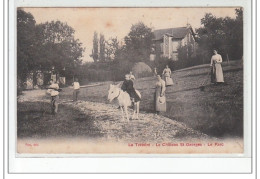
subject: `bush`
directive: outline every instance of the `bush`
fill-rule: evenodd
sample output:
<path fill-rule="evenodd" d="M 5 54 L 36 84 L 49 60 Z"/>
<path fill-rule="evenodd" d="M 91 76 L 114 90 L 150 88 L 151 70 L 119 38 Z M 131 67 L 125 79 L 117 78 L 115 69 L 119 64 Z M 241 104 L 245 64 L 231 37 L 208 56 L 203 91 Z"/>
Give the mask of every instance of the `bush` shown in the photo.
<path fill-rule="evenodd" d="M 133 66 L 132 71 L 136 78 L 140 78 L 145 77 L 152 76 L 153 72 L 152 74 L 152 69 L 146 64 L 143 62 L 139 62 L 137 63 Z"/>
<path fill-rule="evenodd" d="M 79 80 L 81 84 L 86 84 L 90 82 L 107 81 L 116 81 L 123 80 L 125 75 L 125 74 L 129 73 L 133 65 L 134 64 L 125 60 L 120 60 L 122 61 L 102 62 L 88 63 L 81 66 L 78 71 L 75 75 Z"/>

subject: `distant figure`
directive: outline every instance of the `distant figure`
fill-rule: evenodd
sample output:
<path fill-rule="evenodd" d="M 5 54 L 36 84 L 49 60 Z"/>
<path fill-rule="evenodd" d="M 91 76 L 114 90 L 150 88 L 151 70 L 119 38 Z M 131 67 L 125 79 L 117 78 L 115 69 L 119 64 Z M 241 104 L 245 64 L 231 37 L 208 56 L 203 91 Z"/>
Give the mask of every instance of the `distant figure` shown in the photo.
<path fill-rule="evenodd" d="M 130 71 L 129 76 L 130 80 L 134 81 L 135 80 L 135 76 L 133 75 L 132 71 Z"/>
<path fill-rule="evenodd" d="M 55 114 L 53 115 L 57 114 L 58 110 L 59 96 L 59 85 L 56 83 L 51 79 L 50 82 L 50 86 L 48 87 L 47 94 L 50 94 L 51 98 L 51 110 L 52 114 Z"/>
<path fill-rule="evenodd" d="M 161 112 L 166 112 L 166 101 L 165 92 L 166 90 L 165 81 L 161 79 L 160 75 L 157 75 L 157 80 L 155 86 L 156 86 L 155 91 L 154 99 L 155 105 L 155 113 L 158 114 Z"/>
<path fill-rule="evenodd" d="M 134 102 L 139 102 L 141 99 L 138 94 L 137 95 L 135 88 L 134 90 L 133 82 L 130 78 L 130 76 L 128 73 L 126 76 L 125 74 L 125 79 L 121 87 L 122 90 L 127 92 L 130 96 L 131 100 L 134 104 Z"/>
<path fill-rule="evenodd" d="M 153 46 L 151 49 L 150 57 L 150 61 L 155 61 L 156 56 L 155 52 L 155 48 Z"/>
<path fill-rule="evenodd" d="M 220 84 L 224 82 L 223 72 L 221 64 L 222 63 L 222 59 L 221 54 L 220 56 L 217 52 L 217 50 L 214 50 L 213 52 L 214 54 L 211 59 L 211 65 L 210 63 L 211 71 L 211 82 L 213 83 Z"/>
<path fill-rule="evenodd" d="M 74 82 L 72 84 L 74 90 L 73 91 L 73 101 L 77 101 L 78 100 L 78 96 L 80 92 L 80 85 L 77 78 L 75 78 Z"/>
<path fill-rule="evenodd" d="M 155 66 L 154 71 L 154 76 L 157 76 L 157 68 Z"/>
<path fill-rule="evenodd" d="M 173 85 L 173 81 L 171 77 L 171 70 L 168 66 L 167 64 L 165 69 L 164 69 L 162 74 L 164 78 L 166 85 L 166 86 L 170 86 Z"/>

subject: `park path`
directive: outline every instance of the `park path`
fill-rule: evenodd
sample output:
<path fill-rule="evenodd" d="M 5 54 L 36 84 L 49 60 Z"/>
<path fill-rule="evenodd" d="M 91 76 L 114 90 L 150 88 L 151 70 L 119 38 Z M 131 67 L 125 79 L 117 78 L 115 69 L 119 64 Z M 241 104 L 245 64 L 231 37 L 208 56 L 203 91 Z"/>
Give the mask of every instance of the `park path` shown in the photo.
<path fill-rule="evenodd" d="M 141 112 L 138 119 L 127 121 L 122 119 L 121 112 L 116 105 L 85 101 L 72 102 L 71 100 L 66 100 L 61 99 L 61 103 L 60 108 L 64 105 L 70 108 L 72 108 L 84 114 L 89 120 L 93 120 L 93 126 L 85 129 L 91 130 L 91 128 L 96 129 L 92 132 L 99 132 L 97 140 L 102 141 L 106 141 L 127 142 L 131 141 L 140 142 L 154 142 L 177 141 L 188 141 L 213 139 L 207 135 L 192 129 L 188 127 L 184 124 L 173 120 L 163 116 L 157 115 L 150 113 Z M 22 95 L 18 97 L 18 103 L 29 102 L 49 102 L 49 98 L 46 98 L 44 90 L 34 90 L 30 91 L 25 91 Z M 133 110 L 129 109 L 131 115 Z"/>

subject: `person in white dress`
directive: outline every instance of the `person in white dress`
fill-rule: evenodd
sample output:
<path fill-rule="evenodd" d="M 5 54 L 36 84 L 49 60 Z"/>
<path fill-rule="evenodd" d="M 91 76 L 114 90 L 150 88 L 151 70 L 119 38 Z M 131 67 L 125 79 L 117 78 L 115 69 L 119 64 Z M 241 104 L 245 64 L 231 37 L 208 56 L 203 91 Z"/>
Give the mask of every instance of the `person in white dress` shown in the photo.
<path fill-rule="evenodd" d="M 166 86 L 170 86 L 173 85 L 173 81 L 171 77 L 171 70 L 168 66 L 167 64 L 166 67 L 163 71 L 162 75 L 163 75 Z"/>
<path fill-rule="evenodd" d="M 211 70 L 212 74 L 211 72 L 212 77 L 211 78 L 211 82 L 214 83 L 219 84 L 224 83 L 223 71 L 222 69 L 221 62 L 222 64 L 222 59 L 221 55 L 217 53 L 217 50 L 214 50 L 213 52 L 214 54 L 211 59 L 210 68 L 211 66 Z"/>
<path fill-rule="evenodd" d="M 161 79 L 160 75 L 157 75 L 157 80 L 155 86 L 156 86 L 155 91 L 154 97 L 155 111 L 156 114 L 160 114 L 160 112 L 166 112 L 166 95 L 165 97 L 166 90 L 165 81 Z"/>

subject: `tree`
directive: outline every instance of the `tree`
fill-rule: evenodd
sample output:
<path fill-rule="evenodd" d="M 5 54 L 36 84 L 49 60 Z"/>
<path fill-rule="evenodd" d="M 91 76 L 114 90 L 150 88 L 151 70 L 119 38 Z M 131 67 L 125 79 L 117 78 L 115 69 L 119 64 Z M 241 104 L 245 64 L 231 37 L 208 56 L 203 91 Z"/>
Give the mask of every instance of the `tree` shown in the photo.
<path fill-rule="evenodd" d="M 207 56 L 208 59 L 211 54 L 213 49 L 217 49 L 224 59 L 228 57 L 232 59 L 241 59 L 243 52 L 243 11 L 241 7 L 240 9 L 236 9 L 237 16 L 235 20 L 229 17 L 221 18 L 216 17 L 210 13 L 205 14 L 204 18 L 201 19 L 201 24 L 204 26 L 196 30 L 198 37 L 197 41 L 199 45 L 199 50 L 197 51 L 205 53 L 201 56 Z"/>
<path fill-rule="evenodd" d="M 119 42 L 116 36 L 115 38 L 111 38 L 105 42 L 106 46 L 105 51 L 106 57 L 108 61 L 114 60 L 114 59 L 119 48 Z"/>
<path fill-rule="evenodd" d="M 236 55 L 241 56 L 243 56 L 243 8 L 238 8 L 240 9 L 236 9 L 236 28 L 233 29 L 237 32 L 235 33 L 236 37 L 235 38 L 237 39 L 238 47 L 237 52 L 240 52 Z"/>
<path fill-rule="evenodd" d="M 98 60 L 98 56 L 99 58 L 98 53 L 98 43 L 99 45 L 98 35 L 96 31 L 94 33 L 93 41 L 93 45 L 92 54 L 89 56 L 93 58 L 94 62 L 97 62 Z"/>
<path fill-rule="evenodd" d="M 124 40 L 125 40 L 125 46 L 127 54 L 126 55 L 127 59 L 132 61 L 137 62 L 141 61 L 144 62 L 149 60 L 150 50 L 152 46 L 153 41 L 152 43 L 153 36 L 152 29 L 148 27 L 142 22 L 138 22 L 137 24 L 132 25 L 130 31 Z"/>
<path fill-rule="evenodd" d="M 105 61 L 105 38 L 103 34 L 100 34 L 99 47 L 100 47 L 99 56 L 99 60 L 103 62 Z"/>
<path fill-rule="evenodd" d="M 73 38 L 75 31 L 72 27 L 68 26 L 67 23 L 64 23 L 60 21 L 50 21 L 52 22 L 48 22 L 39 25 L 39 29 L 41 30 L 41 34 L 45 43 L 51 42 L 52 43 L 60 43 L 64 41 L 68 41 Z"/>
<path fill-rule="evenodd" d="M 34 61 L 35 53 L 34 53 L 36 48 L 37 48 L 35 40 L 36 39 L 35 28 L 35 23 L 36 23 L 34 18 L 31 14 L 26 12 L 20 8 L 17 11 L 17 77 L 19 81 L 24 82 L 26 79 L 28 72 L 29 72 L 35 69 L 37 63 Z"/>
<path fill-rule="evenodd" d="M 34 18 L 31 14 L 24 11 L 23 9 L 19 8 L 17 11 L 17 77 L 19 81 L 24 82 L 27 76 L 31 71 L 33 73 L 35 78 L 37 70 L 44 71 L 50 71 L 54 65 L 56 72 L 60 73 L 66 69 L 66 77 L 72 77 L 73 74 L 76 73 L 76 68 L 80 65 L 82 60 L 82 56 L 84 49 L 78 39 L 74 39 L 74 29 L 65 23 L 58 21 L 52 21 L 37 25 Z"/>
<path fill-rule="evenodd" d="M 74 39 L 74 29 L 65 23 L 59 21 L 53 22 L 47 22 L 43 24 L 39 24 L 37 27 L 37 37 L 39 45 L 36 53 L 38 56 L 36 59 L 39 67 L 43 70 L 50 70 L 54 66 L 58 73 L 62 72 L 65 67 L 67 74 L 66 72 L 67 77 L 71 77 L 75 72 L 76 67 L 80 64 L 82 60 L 82 56 L 84 49 L 78 39 Z"/>

